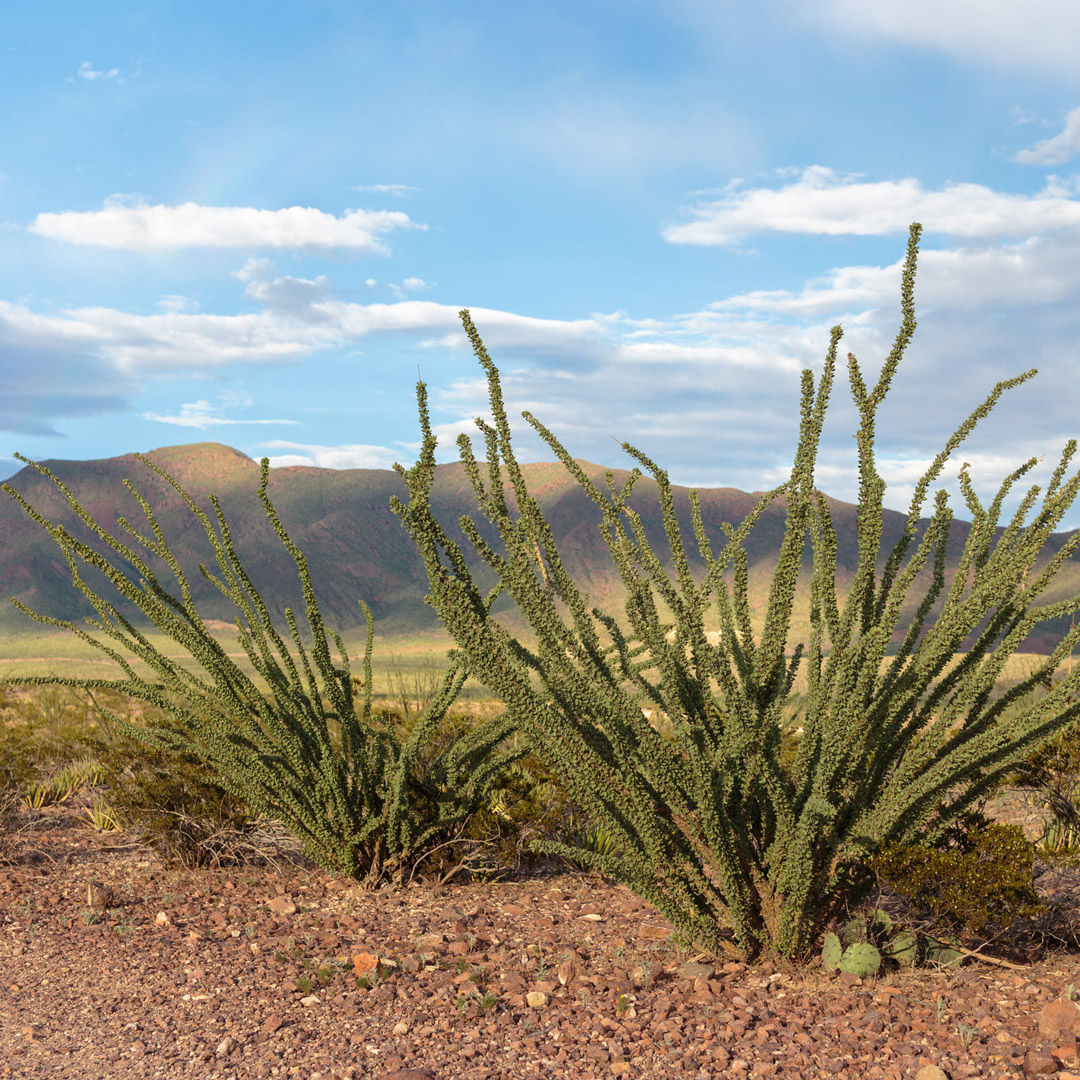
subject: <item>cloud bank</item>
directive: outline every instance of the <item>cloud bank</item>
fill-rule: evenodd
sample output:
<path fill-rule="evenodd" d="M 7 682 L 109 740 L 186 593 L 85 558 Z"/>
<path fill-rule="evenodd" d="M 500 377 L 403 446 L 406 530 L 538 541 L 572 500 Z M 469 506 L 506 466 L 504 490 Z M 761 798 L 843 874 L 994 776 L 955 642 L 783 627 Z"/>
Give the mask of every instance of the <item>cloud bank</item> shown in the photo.
<path fill-rule="evenodd" d="M 664 228 L 663 235 L 669 242 L 702 245 L 733 245 L 751 235 L 778 233 L 813 235 L 880 236 L 905 233 L 911 223 L 919 220 L 928 234 L 970 239 L 1021 237 L 1080 226 L 1080 203 L 1074 197 L 1075 191 L 1052 178 L 1043 191 L 1033 196 L 1005 193 L 972 183 L 949 184 L 939 191 L 925 190 L 918 180 L 866 182 L 821 166 L 805 168 L 796 180 L 778 187 L 743 188 L 738 181 L 719 191 L 700 192 L 700 196 L 717 195 L 689 208 L 693 221 Z"/>
<path fill-rule="evenodd" d="M 154 251 L 190 248 L 212 248 L 237 250 L 294 249 L 313 251 L 339 250 L 386 255 L 390 250 L 380 237 L 397 229 L 426 229 L 401 211 L 348 210 L 339 217 L 311 207 L 296 206 L 272 211 L 247 207 L 208 207 L 189 202 L 177 206 L 134 204 L 114 196 L 100 211 L 80 212 L 40 213 L 28 227 L 31 233 L 68 243 L 134 251 Z"/>

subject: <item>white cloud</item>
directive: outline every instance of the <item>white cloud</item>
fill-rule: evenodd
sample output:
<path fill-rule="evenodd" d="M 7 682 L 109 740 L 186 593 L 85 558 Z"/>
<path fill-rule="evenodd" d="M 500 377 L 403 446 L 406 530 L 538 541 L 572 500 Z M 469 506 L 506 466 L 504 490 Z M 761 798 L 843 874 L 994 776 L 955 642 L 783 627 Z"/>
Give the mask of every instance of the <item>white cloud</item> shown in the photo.
<path fill-rule="evenodd" d="M 272 277 L 276 271 L 276 266 L 272 259 L 249 257 L 242 268 L 231 272 L 232 276 L 244 281 L 264 280 Z"/>
<path fill-rule="evenodd" d="M 295 420 L 265 419 L 241 420 L 227 418 L 222 415 L 224 407 L 214 406 L 203 399 L 192 403 L 181 404 L 178 414 L 170 415 L 147 412 L 140 414 L 143 419 L 184 427 L 196 428 L 203 430 L 217 426 L 284 424 L 297 424 Z M 243 404 L 251 403 L 248 398 Z M 234 400 L 232 404 L 239 403 Z"/>
<path fill-rule="evenodd" d="M 272 455 L 268 455 L 272 467 L 297 466 L 311 466 L 336 469 L 356 468 L 373 469 L 388 469 L 403 456 L 401 452 L 380 446 L 357 444 L 330 446 L 292 442 L 281 440 L 273 440 L 259 445 L 275 450 L 290 450 L 299 452 Z"/>
<path fill-rule="evenodd" d="M 1080 107 L 1069 111 L 1063 130 L 1057 135 L 1040 141 L 1018 152 L 1013 159 L 1017 163 L 1031 165 L 1052 165 L 1065 162 L 1080 151 Z"/>
<path fill-rule="evenodd" d="M 118 77 L 120 73 L 118 69 L 114 67 L 106 71 L 98 70 L 94 69 L 90 62 L 83 60 L 75 74 L 77 77 L 87 81 L 108 80 Z"/>
<path fill-rule="evenodd" d="M 279 277 L 269 281 L 253 279 L 247 286 L 244 295 L 261 303 L 267 307 L 299 315 L 319 315 L 313 306 L 329 299 L 333 294 L 333 287 L 328 277 L 321 275 L 314 280 L 287 276 Z"/>
<path fill-rule="evenodd" d="M 392 195 L 396 197 L 409 197 L 412 193 L 422 190 L 418 187 L 402 184 L 373 184 L 369 185 L 356 185 L 350 189 L 360 192 L 368 192 Z"/>
<path fill-rule="evenodd" d="M 512 417 L 528 407 L 579 457 L 626 466 L 610 437 L 639 445 L 682 483 L 760 489 L 784 474 L 794 442 L 799 368 L 820 368 L 831 325 L 840 320 L 847 331 L 841 348 L 859 355 L 869 379 L 891 345 L 898 323 L 900 259 L 889 265 L 842 265 L 794 290 L 722 295 L 698 311 L 634 318 L 621 311 L 561 321 L 474 307 L 472 316 L 503 375 L 504 392 Z M 1050 458 L 1076 429 L 1074 377 L 1080 324 L 1080 229 L 1066 229 L 1015 238 L 984 225 L 952 247 L 924 250 L 915 289 L 921 328 L 881 417 L 879 453 L 892 507 L 905 508 L 916 473 L 997 380 L 1036 364 L 1045 370 L 1036 384 L 1011 396 L 985 430 L 963 450 L 980 491 L 992 490 L 1004 475 L 1028 456 L 1033 432 Z M 236 274 L 261 310 L 239 316 L 175 310 L 143 315 L 97 307 L 40 313 L 24 305 L 0 304 L 0 359 L 8 347 L 95 363 L 124 376 L 123 390 L 159 371 L 210 372 L 238 364 L 304 363 L 333 348 L 345 364 L 365 337 L 388 337 L 432 351 L 432 418 L 441 441 L 440 460 L 453 459 L 455 435 L 475 432 L 473 417 L 487 413 L 487 390 L 482 377 L 459 377 L 469 352 L 456 305 L 409 299 L 396 303 L 356 303 L 334 298 L 327 279 L 280 276 L 270 260 L 250 260 Z M 854 498 L 850 437 L 856 423 L 840 376 L 820 461 L 820 482 L 835 497 Z M 272 443 L 275 464 L 386 468 L 401 452 L 370 444 L 328 445 L 334 436 L 317 429 L 325 443 Z M 157 420 L 195 428 L 225 425 L 246 400 L 195 401 Z M 854 215 L 865 215 L 865 184 L 820 170 L 810 178 L 821 187 L 855 191 Z M 1028 204 L 1051 199 L 1072 205 L 1077 191 L 1053 178 L 1042 193 L 1009 205 L 1033 221 Z M 550 460 L 551 454 L 530 429 L 515 420 L 522 460 Z M 772 210 L 748 213 L 742 227 L 752 229 L 777 216 Z M 985 206 L 998 213 L 997 193 L 982 188 Z M 786 178 L 793 188 L 810 181 L 801 173 Z M 928 227 L 928 240 L 939 242 L 943 230 Z M 907 214 L 897 217 L 897 232 L 908 226 Z M 415 419 L 403 405 L 404 425 Z M 916 185 L 915 201 L 928 195 Z"/>
<path fill-rule="evenodd" d="M 1076 80 L 1076 42 L 1080 37 L 1080 7 L 1071 0 L 1028 0 L 1021 9 L 1011 0 L 872 0 L 825 0 L 810 6 L 798 0 L 787 0 L 786 6 L 795 17 L 814 23 L 827 22 L 832 32 L 852 36 L 898 42 L 941 51 L 961 59 L 1011 68 L 1024 66 L 1043 74 L 1050 70 Z"/>
<path fill-rule="evenodd" d="M 159 310 L 170 313 L 198 311 L 199 304 L 192 299 L 178 294 L 165 294 L 158 298 L 157 305 Z"/>
<path fill-rule="evenodd" d="M 423 279 L 418 277 L 408 277 L 403 280 L 400 285 L 395 284 L 391 284 L 390 288 L 397 297 L 403 300 L 409 292 L 415 292 L 430 286 L 430 284 Z"/>
<path fill-rule="evenodd" d="M 404 212 L 347 210 L 340 218 L 311 207 L 296 206 L 273 211 L 244 207 L 207 207 L 190 202 L 176 206 L 132 204 L 122 198 L 107 200 L 102 211 L 47 213 L 39 214 L 28 228 L 35 234 L 76 244 L 140 251 L 177 249 L 182 248 L 344 250 L 389 254 L 381 235 L 403 228 L 426 229 L 425 225 L 412 222 Z"/>
<path fill-rule="evenodd" d="M 973 183 L 948 184 L 940 191 L 926 191 L 918 180 L 863 182 L 821 166 L 805 168 L 796 180 L 777 188 L 743 188 L 738 180 L 719 192 L 699 192 L 720 196 L 689 209 L 695 221 L 667 227 L 662 233 L 669 242 L 705 245 L 732 245 L 750 235 L 770 232 L 827 235 L 886 235 L 906 232 L 911 222 L 920 221 L 926 233 L 959 237 L 970 240 L 1026 236 L 1080 226 L 1080 202 L 1053 177 L 1041 193 L 1030 196 L 999 192 Z"/>
<path fill-rule="evenodd" d="M 1019 306 L 1038 307 L 1065 302 L 1080 294 L 1080 236 L 1072 233 L 1056 237 L 1037 237 L 1017 243 L 920 252 L 916 292 L 917 306 L 923 311 L 965 311 Z M 709 306 L 715 312 L 751 312 L 770 316 L 841 319 L 848 328 L 865 322 L 881 309 L 895 309 L 902 259 L 889 266 L 850 266 L 833 269 L 828 275 L 809 281 L 801 291 L 759 291 L 728 297 Z"/>

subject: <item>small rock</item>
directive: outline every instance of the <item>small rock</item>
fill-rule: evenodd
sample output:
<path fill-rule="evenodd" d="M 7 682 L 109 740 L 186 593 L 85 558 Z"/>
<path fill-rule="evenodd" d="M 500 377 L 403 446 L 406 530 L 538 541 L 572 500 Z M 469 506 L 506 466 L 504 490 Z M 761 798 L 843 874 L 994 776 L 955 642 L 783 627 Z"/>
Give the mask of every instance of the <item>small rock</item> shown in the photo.
<path fill-rule="evenodd" d="M 629 1072 L 631 1067 L 629 1062 L 625 1061 L 616 1061 L 611 1063 L 610 1068 L 612 1074 L 616 1076 L 625 1074 Z"/>
<path fill-rule="evenodd" d="M 557 976 L 560 984 L 570 987 L 578 975 L 578 968 L 573 960 L 567 960 L 560 964 L 557 970 Z"/>
<path fill-rule="evenodd" d="M 1078 1051 L 1076 1039 L 1071 1039 L 1050 1052 L 1061 1064 L 1074 1065 L 1078 1064 Z"/>
<path fill-rule="evenodd" d="M 409 1025 L 403 1021 L 399 1021 L 392 1030 L 392 1034 L 395 1036 L 400 1036 L 408 1033 Z"/>
<path fill-rule="evenodd" d="M 595 922 L 600 922 L 604 921 L 604 916 L 597 913 L 589 913 L 579 916 L 584 920 Z"/>
<path fill-rule="evenodd" d="M 318 1005 L 321 1003 L 321 999 L 317 995 L 311 994 L 313 995 L 308 995 L 300 999 L 300 1005 L 307 1007 L 313 1007 Z"/>
<path fill-rule="evenodd" d="M 1023 1072 L 1025 1076 L 1037 1076 L 1052 1075 L 1058 1072 L 1058 1064 L 1053 1055 L 1048 1052 L 1039 1050 L 1030 1050 L 1025 1055 L 1023 1062 Z"/>
<path fill-rule="evenodd" d="M 549 999 L 547 994 L 541 991 L 530 991 L 525 996 L 526 1002 L 529 1007 L 537 1009 L 542 1008 L 547 1005 Z"/>
<path fill-rule="evenodd" d="M 297 909 L 295 903 L 289 898 L 285 896 L 277 896 L 268 902 L 267 906 L 270 911 L 279 915 L 291 915 L 296 913 Z"/>
<path fill-rule="evenodd" d="M 715 974 L 715 967 L 708 965 L 691 961 L 685 963 L 678 968 L 678 974 L 682 977 L 688 979 L 709 979 Z"/>
<path fill-rule="evenodd" d="M 650 924 L 639 924 L 637 937 L 640 939 L 651 940 L 661 940 L 666 938 L 670 935 L 672 931 L 666 928 Z"/>
<path fill-rule="evenodd" d="M 1040 1033 L 1056 1041 L 1064 1041 L 1065 1037 L 1073 1035 L 1080 1018 L 1080 1009 L 1075 1002 L 1062 998 L 1058 998 L 1047 1005 L 1042 1009 L 1039 1019 L 1039 1029 Z"/>
<path fill-rule="evenodd" d="M 219 1056 L 227 1056 L 236 1048 L 236 1042 L 231 1036 L 227 1036 L 216 1046 L 216 1054 Z"/>
<path fill-rule="evenodd" d="M 405 1069 L 386 1074 L 381 1080 L 435 1080 L 434 1074 L 428 1070 L 424 1069 Z"/>
<path fill-rule="evenodd" d="M 277 1031 L 282 1025 L 283 1021 L 281 1016 L 277 1014 L 271 1014 L 264 1022 L 262 1026 L 261 1031 L 266 1034 L 271 1034 Z"/>
<path fill-rule="evenodd" d="M 947 1074 L 942 1069 L 935 1065 L 926 1065 L 919 1069 L 915 1076 L 914 1080 L 948 1080 Z"/>
<path fill-rule="evenodd" d="M 162 927 L 166 927 L 171 925 L 171 920 L 168 914 L 164 910 L 157 913 L 155 920 L 155 925 Z"/>
<path fill-rule="evenodd" d="M 103 909 L 114 905 L 114 897 L 111 889 L 98 881 L 91 881 L 87 887 L 87 903 L 90 908 Z"/>

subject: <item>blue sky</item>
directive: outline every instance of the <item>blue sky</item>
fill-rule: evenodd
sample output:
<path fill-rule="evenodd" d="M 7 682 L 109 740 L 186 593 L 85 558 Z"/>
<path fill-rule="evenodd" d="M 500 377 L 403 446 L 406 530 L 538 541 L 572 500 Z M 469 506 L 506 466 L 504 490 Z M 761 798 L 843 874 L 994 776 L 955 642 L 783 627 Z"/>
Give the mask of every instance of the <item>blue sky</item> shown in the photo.
<path fill-rule="evenodd" d="M 384 467 L 415 455 L 417 368 L 428 385 L 445 460 L 455 459 L 454 438 L 486 410 L 486 392 L 456 317 L 468 306 L 502 373 L 513 414 L 531 408 L 576 456 L 621 467 L 629 463 L 611 438 L 636 444 L 685 484 L 763 489 L 780 481 L 792 456 L 800 368 L 820 369 L 832 324 L 872 374 L 898 329 L 900 262 L 911 220 L 925 225 L 916 297 L 921 326 L 879 422 L 879 451 L 892 507 L 905 508 L 915 477 L 996 380 L 1038 366 L 1040 377 L 1011 394 L 961 454 L 984 496 L 1028 455 L 1044 456 L 1043 477 L 1080 426 L 1080 64 L 1080 5 L 1055 2 L 842 0 L 546 2 L 140 3 L 6 5 L 0 14 L 5 110 L 0 120 L 0 449 L 0 476 L 16 471 L 13 450 L 35 458 L 89 459 L 213 439 L 278 464 Z M 852 412 L 841 382 L 823 446 L 818 483 L 834 496 L 853 499 Z M 551 458 L 522 423 L 521 458 Z"/>

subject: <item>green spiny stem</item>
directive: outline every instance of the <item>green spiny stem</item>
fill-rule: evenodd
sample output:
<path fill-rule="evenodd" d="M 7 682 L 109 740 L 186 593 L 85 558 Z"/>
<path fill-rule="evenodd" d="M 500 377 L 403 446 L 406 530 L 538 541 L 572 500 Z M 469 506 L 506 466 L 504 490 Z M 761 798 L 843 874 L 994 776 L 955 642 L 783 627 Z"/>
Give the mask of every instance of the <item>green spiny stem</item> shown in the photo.
<path fill-rule="evenodd" d="M 47 467 L 23 459 L 60 490 L 74 514 L 101 544 L 98 549 L 45 518 L 8 485 L 2 486 L 57 543 L 67 562 L 74 586 L 88 599 L 98 616 L 85 620 L 90 630 L 16 606 L 39 622 L 69 629 L 120 665 L 124 678 L 105 680 L 44 678 L 21 681 L 114 689 L 158 707 L 175 721 L 170 728 L 147 727 L 107 712 L 117 730 L 167 752 L 194 754 L 223 787 L 254 811 L 281 820 L 296 834 L 306 852 L 326 867 L 375 883 L 421 857 L 482 804 L 504 770 L 527 751 L 506 748 L 515 727 L 505 715 L 483 722 L 436 757 L 427 780 L 418 775 L 417 758 L 459 695 L 468 671 L 463 663 L 452 662 L 441 687 L 402 746 L 386 725 L 374 723 L 372 689 L 373 624 L 370 611 L 362 604 L 367 626 L 363 666 L 363 698 L 358 711 L 348 654 L 338 634 L 332 635 L 341 661 L 334 660 L 305 558 L 287 534 L 267 492 L 270 463 L 263 459 L 258 493 L 272 528 L 295 563 L 303 597 L 309 648 L 293 611 L 285 610 L 289 642 L 274 627 L 268 609 L 241 563 L 220 504 L 211 496 L 213 518 L 202 510 L 174 478 L 139 454 L 139 461 L 167 482 L 203 527 L 216 559 L 216 573 L 199 569 L 236 606 L 238 642 L 270 693 L 264 694 L 229 657 L 199 616 L 186 575 L 170 549 L 153 509 L 129 481 L 125 484 L 146 518 L 150 536 L 120 518 L 120 527 L 146 553 L 146 557 L 104 529 Z M 195 672 L 160 653 L 133 621 L 90 587 L 81 571 L 83 565 L 95 568 L 142 617 L 184 648 L 197 664 Z M 179 586 L 179 600 L 162 586 L 149 559 L 160 559 Z M 152 675 L 145 678 L 128 662 L 131 655 L 146 663 Z M 458 783 L 463 771 L 472 774 L 468 783 Z M 118 564 L 100 549 L 120 557 Z"/>
<path fill-rule="evenodd" d="M 596 485 L 548 429 L 528 413 L 522 414 L 597 507 L 602 535 L 627 594 L 621 617 L 590 606 L 565 571 L 548 526 L 515 459 L 499 374 L 466 311 L 461 320 L 488 382 L 492 424 L 477 421 L 486 446 L 486 481 L 465 435 L 457 442 L 482 515 L 494 527 L 500 544 L 486 543 L 470 519 L 461 522 L 467 540 L 530 626 L 533 641 L 527 651 L 491 618 L 460 547 L 449 540 L 431 510 L 435 446 L 422 383 L 417 387 L 424 450 L 412 470 L 400 469 L 409 497 L 393 505 L 425 561 L 433 606 L 476 676 L 502 699 L 531 746 L 615 842 L 619 855 L 591 852 L 585 859 L 640 892 L 706 951 L 751 956 L 768 949 L 796 959 L 809 957 L 816 936 L 864 884 L 864 860 L 885 843 L 942 833 L 992 781 L 1079 714 L 1080 667 L 1035 707 L 1009 711 L 990 695 L 1005 660 L 1039 622 L 1077 609 L 1079 597 L 1037 607 L 1076 546 L 1040 561 L 1044 545 L 1080 489 L 1080 475 L 1066 476 L 1075 446 L 1067 447 L 1034 522 L 1026 523 L 1038 492 L 1029 494 L 1004 532 L 995 529 L 1004 499 L 1029 466 L 1007 478 L 987 510 L 978 505 L 964 471 L 960 482 L 974 519 L 951 584 L 946 563 L 952 516 L 944 491 L 936 493 L 932 518 L 922 522 L 922 507 L 950 456 L 1003 395 L 1034 373 L 1000 383 L 952 435 L 917 484 L 902 535 L 888 554 L 882 550 L 885 485 L 875 464 L 876 417 L 915 331 L 914 284 L 920 226 L 912 226 L 901 282 L 902 327 L 872 389 L 866 385 L 857 359 L 848 356 L 849 383 L 859 415 L 858 562 L 844 602 L 837 593 L 837 540 L 828 502 L 815 488 L 814 472 L 842 331 L 834 327 L 822 377 L 803 374 L 799 431 L 791 477 L 715 541 L 706 532 L 696 494 L 691 496 L 692 528 L 704 576 L 691 567 L 667 473 L 634 447 L 623 444 L 636 464 L 623 488 Z M 786 523 L 762 627 L 752 625 L 746 541 L 760 517 L 782 499 Z M 809 670 L 803 735 L 790 769 L 780 762 L 782 708 L 804 660 Z M 667 551 L 654 550 L 630 498 L 637 479 L 647 473 L 656 481 Z M 788 648 L 798 582 L 808 541 L 811 554 L 809 646 Z M 671 719 L 675 735 L 664 739 L 642 716 L 643 701 Z M 1056 673 L 1078 637 L 1071 634 L 1039 670 L 1044 681 Z M 712 609 L 722 632 L 714 645 L 705 628 Z"/>

